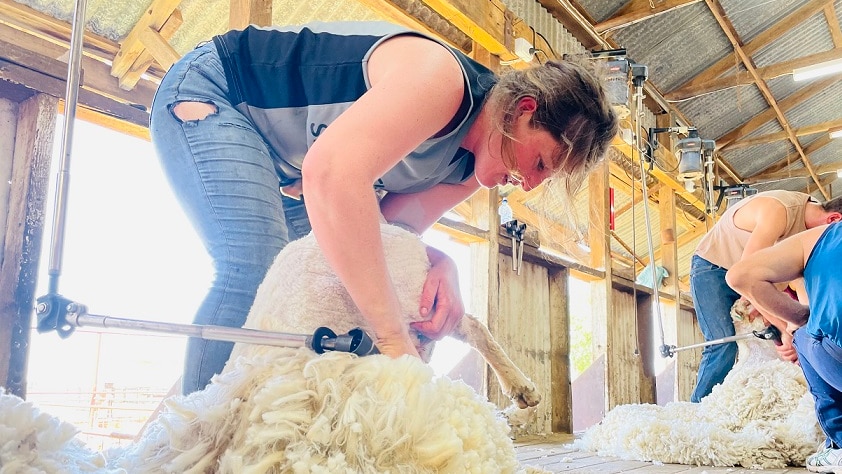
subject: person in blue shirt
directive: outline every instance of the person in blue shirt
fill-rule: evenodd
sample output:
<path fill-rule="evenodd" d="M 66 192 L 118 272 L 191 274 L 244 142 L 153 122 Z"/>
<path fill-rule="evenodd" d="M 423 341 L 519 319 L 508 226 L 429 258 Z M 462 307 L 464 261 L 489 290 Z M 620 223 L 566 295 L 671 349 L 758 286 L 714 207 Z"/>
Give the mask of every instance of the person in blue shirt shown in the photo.
<path fill-rule="evenodd" d="M 421 234 L 445 213 L 479 189 L 514 183 L 528 191 L 551 179 L 571 192 L 583 181 L 583 174 L 602 158 L 617 130 L 617 118 L 596 75 L 589 68 L 566 61 L 553 61 L 498 76 L 457 50 L 428 35 L 383 22 L 338 22 L 230 31 L 184 55 L 164 76 L 151 108 L 151 136 L 166 176 L 213 260 L 215 273 L 211 287 L 195 318 L 196 323 L 238 327 L 243 324 L 258 287 L 276 254 L 289 242 L 312 231 L 327 259 L 372 329 L 380 352 L 390 356 L 417 355 L 386 268 L 379 229 L 380 217 Z M 453 261 L 432 247 L 428 252 L 432 264 L 418 310 L 425 320 L 412 326 L 427 337 L 439 340 L 458 324 L 464 311 Z M 232 343 L 190 339 L 183 382 L 184 393 L 202 389 L 226 364 Z"/>
<path fill-rule="evenodd" d="M 838 269 L 842 256 L 842 224 L 833 223 L 808 230 L 790 237 L 771 247 L 759 251 L 738 262 L 725 274 L 728 284 L 745 297 L 761 311 L 787 322 L 787 332 L 791 333 L 800 364 L 815 402 L 815 410 L 819 424 L 827 437 L 825 446 L 806 460 L 806 468 L 813 472 L 842 474 L 842 301 L 839 297 L 842 292 L 842 273 Z M 776 285 L 802 277 L 808 301 L 806 306 L 778 289 Z"/>

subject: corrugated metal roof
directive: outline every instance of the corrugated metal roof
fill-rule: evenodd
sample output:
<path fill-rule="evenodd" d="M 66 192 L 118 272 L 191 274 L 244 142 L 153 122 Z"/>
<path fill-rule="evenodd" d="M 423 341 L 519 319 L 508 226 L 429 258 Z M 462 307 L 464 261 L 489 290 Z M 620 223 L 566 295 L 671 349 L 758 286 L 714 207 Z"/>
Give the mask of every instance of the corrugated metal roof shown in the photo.
<path fill-rule="evenodd" d="M 752 55 L 756 67 L 763 67 L 832 49 L 834 46 L 823 12 L 814 15 L 797 27 L 787 32 L 767 46 L 761 49 Z"/>
<path fill-rule="evenodd" d="M 734 27 L 745 43 L 749 42 L 762 32 L 799 8 L 809 0 L 721 0 L 720 3 Z"/>
<path fill-rule="evenodd" d="M 838 82 L 833 85 L 799 104 L 786 113 L 788 119 L 794 128 L 798 128 L 818 123 L 839 119 L 842 115 L 840 108 L 842 105 L 842 82 Z"/>
<path fill-rule="evenodd" d="M 769 143 L 765 143 L 749 147 L 730 149 L 722 151 L 721 154 L 740 176 L 750 176 L 765 169 L 772 163 L 779 161 L 777 158 L 784 159 L 790 153 L 793 161 L 797 160 L 797 155 L 795 155 L 792 144 L 787 140 L 781 140 Z M 776 157 L 774 162 L 769 159 L 770 156 Z"/>
<path fill-rule="evenodd" d="M 684 101 L 676 105 L 694 122 L 703 138 L 714 139 L 723 135 L 767 108 L 767 104 L 756 87 L 752 86 L 735 87 Z"/>

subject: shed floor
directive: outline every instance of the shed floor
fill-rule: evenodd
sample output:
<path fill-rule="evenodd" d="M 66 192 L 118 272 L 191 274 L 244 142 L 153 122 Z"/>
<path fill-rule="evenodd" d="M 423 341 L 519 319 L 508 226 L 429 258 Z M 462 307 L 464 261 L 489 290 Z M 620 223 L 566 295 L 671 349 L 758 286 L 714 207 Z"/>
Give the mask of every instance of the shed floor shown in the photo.
<path fill-rule="evenodd" d="M 805 468 L 771 469 L 758 470 L 739 467 L 711 467 L 674 464 L 654 464 L 650 462 L 630 461 L 612 457 L 601 457 L 590 453 L 578 451 L 568 446 L 574 439 L 574 435 L 564 434 L 536 437 L 529 437 L 516 440 L 515 445 L 518 460 L 522 466 L 538 467 L 554 473 L 601 474 L 623 473 L 644 474 L 671 474 L 675 473 L 692 474 L 810 474 Z"/>

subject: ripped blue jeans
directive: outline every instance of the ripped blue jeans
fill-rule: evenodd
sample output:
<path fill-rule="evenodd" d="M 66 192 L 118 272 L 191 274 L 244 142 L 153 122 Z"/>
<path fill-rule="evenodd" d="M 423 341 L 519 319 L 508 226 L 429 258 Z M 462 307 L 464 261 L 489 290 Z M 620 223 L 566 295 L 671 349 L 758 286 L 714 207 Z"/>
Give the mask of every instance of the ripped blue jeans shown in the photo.
<path fill-rule="evenodd" d="M 150 128 L 152 139 L 163 170 L 176 196 L 212 259 L 214 271 L 212 285 L 193 319 L 196 324 L 241 327 L 244 323 L 258 287 L 277 253 L 290 241 L 305 235 L 310 229 L 304 203 L 284 196 L 280 193 L 279 182 L 268 147 L 247 117 L 234 108 L 227 98 L 227 86 L 223 67 L 213 43 L 206 43 L 187 54 L 168 71 L 157 92 L 152 106 Z M 187 349 L 182 389 L 185 394 L 203 389 L 214 375 L 220 372 L 229 358 L 234 343 L 190 338 Z M 213 105 L 216 112 L 197 120 L 180 120 L 172 110 L 180 102 L 200 102 Z"/>

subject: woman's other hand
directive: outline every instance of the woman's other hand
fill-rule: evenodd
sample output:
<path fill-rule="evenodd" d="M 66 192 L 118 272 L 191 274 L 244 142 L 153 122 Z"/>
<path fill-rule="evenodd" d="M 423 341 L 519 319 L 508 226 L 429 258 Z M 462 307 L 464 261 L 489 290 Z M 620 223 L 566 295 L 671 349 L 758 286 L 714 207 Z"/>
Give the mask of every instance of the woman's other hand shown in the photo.
<path fill-rule="evenodd" d="M 426 320 L 410 324 L 413 328 L 430 339 L 438 340 L 451 333 L 459 325 L 464 314 L 464 308 L 459 287 L 458 272 L 455 262 L 444 253 L 429 246 L 427 251 L 431 264 L 422 292 L 419 311 Z"/>

